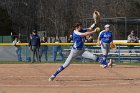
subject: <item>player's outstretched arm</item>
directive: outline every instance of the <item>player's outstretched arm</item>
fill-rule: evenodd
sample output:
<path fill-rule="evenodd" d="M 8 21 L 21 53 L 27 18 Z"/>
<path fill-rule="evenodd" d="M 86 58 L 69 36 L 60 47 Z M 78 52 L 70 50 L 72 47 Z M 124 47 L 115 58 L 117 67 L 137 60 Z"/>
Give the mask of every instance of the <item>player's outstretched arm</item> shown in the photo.
<path fill-rule="evenodd" d="M 93 31 L 95 28 L 98 33 L 100 30 L 100 28 L 96 26 L 96 23 L 93 23 L 88 29 L 87 27 L 88 31 Z"/>
<path fill-rule="evenodd" d="M 92 34 L 98 31 L 96 30 L 98 29 L 95 29 L 89 32 L 82 33 L 79 35 L 83 36 L 87 36 Z"/>
<path fill-rule="evenodd" d="M 95 29 L 96 25 L 96 23 L 93 23 L 88 29 L 87 27 L 88 31 L 93 31 Z"/>

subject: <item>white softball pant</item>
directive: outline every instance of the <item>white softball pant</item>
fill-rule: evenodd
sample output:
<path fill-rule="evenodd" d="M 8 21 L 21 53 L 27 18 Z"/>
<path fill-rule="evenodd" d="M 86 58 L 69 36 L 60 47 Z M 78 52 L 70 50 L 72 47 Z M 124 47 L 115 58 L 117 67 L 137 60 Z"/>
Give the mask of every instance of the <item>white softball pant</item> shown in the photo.
<path fill-rule="evenodd" d="M 70 65 L 70 64 L 74 58 L 78 56 L 82 56 L 82 57 L 91 59 L 95 61 L 97 58 L 97 57 L 98 56 L 94 55 L 88 51 L 83 50 L 85 49 L 81 50 L 71 49 L 71 51 L 68 57 L 63 65 L 64 69 L 65 68 Z"/>
<path fill-rule="evenodd" d="M 110 51 L 110 43 L 107 43 L 101 42 L 101 50 L 103 54 L 104 55 L 108 55 L 108 54 Z"/>

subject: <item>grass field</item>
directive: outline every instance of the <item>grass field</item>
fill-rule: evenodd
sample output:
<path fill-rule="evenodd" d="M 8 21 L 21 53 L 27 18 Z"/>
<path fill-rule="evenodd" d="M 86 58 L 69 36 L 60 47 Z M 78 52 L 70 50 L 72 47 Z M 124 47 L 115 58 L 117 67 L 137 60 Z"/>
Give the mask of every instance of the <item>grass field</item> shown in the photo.
<path fill-rule="evenodd" d="M 10 61 L 0 61 L 0 64 L 62 64 L 65 62 L 59 61 L 54 62 L 48 61 L 50 62 L 37 62 L 33 63 L 29 62 L 24 62 Z M 117 63 L 119 62 L 114 62 L 114 64 L 121 65 L 131 65 L 140 66 L 140 62 L 123 62 Z M 93 62 L 86 62 L 74 61 L 76 62 L 72 62 L 72 64 L 97 64 L 99 63 Z"/>

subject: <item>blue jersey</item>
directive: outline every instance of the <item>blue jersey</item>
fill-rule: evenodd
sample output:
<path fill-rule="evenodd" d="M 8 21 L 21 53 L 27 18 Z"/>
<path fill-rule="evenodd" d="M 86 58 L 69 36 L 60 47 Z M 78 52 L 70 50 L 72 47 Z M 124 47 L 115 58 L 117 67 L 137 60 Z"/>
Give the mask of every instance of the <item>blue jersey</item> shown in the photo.
<path fill-rule="evenodd" d="M 80 32 L 74 30 L 73 35 L 73 44 L 72 48 L 75 49 L 80 50 L 84 48 L 84 36 L 81 36 L 82 33 L 87 31 L 87 29 L 81 29 Z"/>
<path fill-rule="evenodd" d="M 110 31 L 106 31 L 104 30 L 100 32 L 99 37 L 101 40 L 101 42 L 108 43 L 112 42 L 112 32 Z"/>
<path fill-rule="evenodd" d="M 32 35 L 32 37 L 30 38 L 32 38 L 29 43 L 30 46 L 40 46 L 40 37 L 37 35 Z"/>

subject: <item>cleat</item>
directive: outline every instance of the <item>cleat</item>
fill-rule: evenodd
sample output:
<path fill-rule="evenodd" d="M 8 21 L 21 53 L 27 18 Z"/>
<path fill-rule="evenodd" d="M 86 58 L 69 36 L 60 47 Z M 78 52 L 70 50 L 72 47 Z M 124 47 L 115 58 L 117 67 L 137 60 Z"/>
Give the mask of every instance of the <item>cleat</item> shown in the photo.
<path fill-rule="evenodd" d="M 55 78 L 55 76 L 53 74 L 49 79 L 49 81 L 53 81 Z"/>
<path fill-rule="evenodd" d="M 108 67 L 112 68 L 112 65 L 113 63 L 111 58 L 108 64 Z"/>
<path fill-rule="evenodd" d="M 104 64 L 100 65 L 100 67 L 105 68 L 108 66 L 106 65 L 102 65 Z"/>

